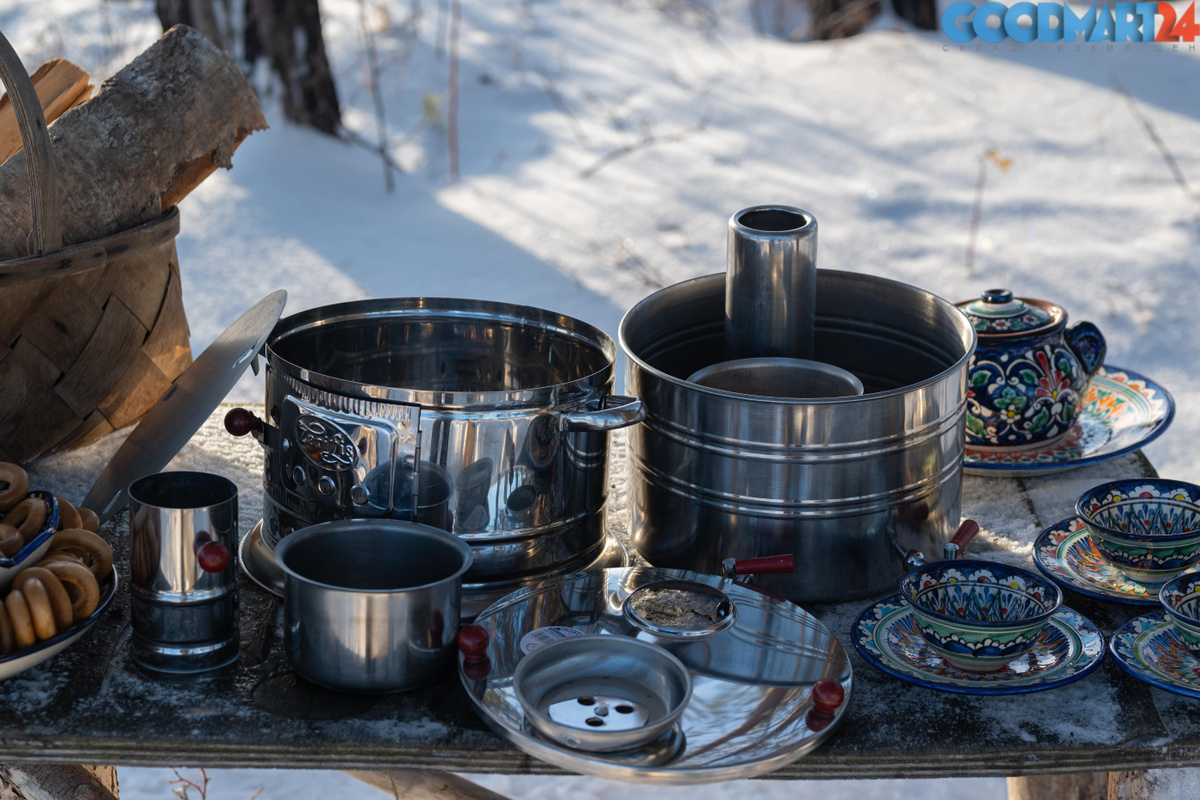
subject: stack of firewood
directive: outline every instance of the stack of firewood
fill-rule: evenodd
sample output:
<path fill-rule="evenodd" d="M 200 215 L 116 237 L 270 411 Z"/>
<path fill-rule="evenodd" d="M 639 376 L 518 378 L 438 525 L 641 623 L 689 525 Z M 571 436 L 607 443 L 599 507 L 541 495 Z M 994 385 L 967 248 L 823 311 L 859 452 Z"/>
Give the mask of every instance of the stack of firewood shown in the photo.
<path fill-rule="evenodd" d="M 235 62 L 193 29 L 178 25 L 100 87 L 93 98 L 88 76 L 68 61 L 49 62 L 32 75 L 37 97 L 19 107 L 0 99 L 0 192 L 0 426 L 0 459 L 24 462 L 64 448 L 84 444 L 140 418 L 191 360 L 173 237 L 180 223 L 172 207 L 218 167 L 231 167 L 231 155 L 248 134 L 267 126 L 253 92 Z M 18 121 L 33 138 L 50 136 L 49 154 L 22 150 Z M 10 83 L 23 78 L 17 58 L 0 36 Z M 32 102 L 40 103 L 50 128 L 28 111 Z M 31 195 L 40 184 L 39 202 Z"/>

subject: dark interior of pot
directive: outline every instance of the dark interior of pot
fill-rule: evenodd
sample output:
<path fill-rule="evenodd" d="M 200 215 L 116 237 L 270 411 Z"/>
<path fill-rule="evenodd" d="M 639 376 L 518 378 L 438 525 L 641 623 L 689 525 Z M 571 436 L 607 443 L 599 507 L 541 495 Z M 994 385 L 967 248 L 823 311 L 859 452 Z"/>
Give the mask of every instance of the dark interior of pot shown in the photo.
<path fill-rule="evenodd" d="M 292 364 L 337 379 L 378 386 L 419 391 L 462 392 L 515 391 L 553 386 L 579 380 L 602 370 L 610 362 L 601 348 L 583 338 L 560 330 L 508 320 L 422 314 L 418 316 L 371 317 L 331 322 L 287 333 L 269 345 L 275 353 Z"/>
<path fill-rule="evenodd" d="M 830 270 L 818 270 L 814 359 L 850 371 L 863 383 L 865 395 L 915 385 L 943 373 L 964 359 L 972 342 L 967 320 L 948 304 L 923 291 L 891 281 Z M 660 292 L 627 316 L 622 333 L 629 350 L 654 368 L 684 381 L 696 371 L 725 360 L 725 282 L 723 273 L 676 285 Z"/>
<path fill-rule="evenodd" d="M 443 581 L 452 577 L 464 567 L 464 556 L 453 544 L 420 534 L 410 534 L 401 530 L 359 528 L 351 531 L 330 531 L 296 540 L 285 552 L 286 566 L 303 579 L 333 587 L 363 591 L 398 591 Z"/>

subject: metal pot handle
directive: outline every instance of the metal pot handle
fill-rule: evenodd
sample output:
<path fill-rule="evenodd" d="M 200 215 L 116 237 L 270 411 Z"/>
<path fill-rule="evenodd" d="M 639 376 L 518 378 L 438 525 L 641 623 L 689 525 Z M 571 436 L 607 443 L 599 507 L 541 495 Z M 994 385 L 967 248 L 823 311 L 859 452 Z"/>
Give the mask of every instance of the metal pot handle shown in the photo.
<path fill-rule="evenodd" d="M 602 400 L 598 409 L 566 412 L 559 415 L 558 425 L 561 431 L 574 432 L 603 432 L 626 427 L 642 421 L 647 413 L 644 403 L 640 398 L 624 396 L 609 395 Z"/>

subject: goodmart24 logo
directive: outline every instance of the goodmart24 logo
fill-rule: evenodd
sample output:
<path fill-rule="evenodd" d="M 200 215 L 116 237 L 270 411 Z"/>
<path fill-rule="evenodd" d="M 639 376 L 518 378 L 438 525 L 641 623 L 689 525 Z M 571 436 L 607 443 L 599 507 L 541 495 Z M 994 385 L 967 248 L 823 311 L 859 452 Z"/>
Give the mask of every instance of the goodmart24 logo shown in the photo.
<path fill-rule="evenodd" d="M 998 43 L 1007 38 L 1019 43 L 1074 41 L 1099 42 L 1194 42 L 1199 31 L 1194 2 L 1181 15 L 1167 2 L 1116 2 L 1111 9 L 1105 4 L 1094 5 L 1080 17 L 1069 6 L 1059 3 L 1016 2 L 1011 6 L 998 2 L 987 2 L 977 7 L 973 3 L 964 1 L 951 4 L 942 15 L 942 31 L 954 42 L 966 43 L 978 38 L 985 42 Z M 997 27 L 990 27 L 989 20 L 995 18 L 1001 21 Z"/>

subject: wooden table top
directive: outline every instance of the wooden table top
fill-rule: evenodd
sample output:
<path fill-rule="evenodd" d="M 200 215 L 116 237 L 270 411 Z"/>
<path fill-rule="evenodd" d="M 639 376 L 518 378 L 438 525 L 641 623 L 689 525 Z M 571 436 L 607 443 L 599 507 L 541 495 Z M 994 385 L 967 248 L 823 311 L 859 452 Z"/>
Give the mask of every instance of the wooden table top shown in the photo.
<path fill-rule="evenodd" d="M 557 773 L 556 769 L 528 757 L 495 736 L 473 710 L 453 670 L 429 689 L 396 695 L 368 696 L 333 693 L 297 679 L 283 657 L 281 602 L 242 576 L 240 587 L 242 652 L 237 666 L 221 673 L 167 680 L 143 674 L 129 656 L 129 594 L 123 585 L 108 612 L 80 641 L 59 656 L 0 685 L 0 735 L 6 760 L 128 765 L 447 770 L 482 773 Z M 1200 702 L 1159 691 L 1124 674 L 1109 657 L 1097 672 L 1071 685 L 1040 693 L 1000 697 L 956 695 L 909 685 L 872 668 L 850 644 L 849 627 L 868 601 L 809 609 L 839 636 L 852 661 L 856 686 L 849 713 L 825 746 L 771 776 L 782 778 L 861 778 L 999 776 L 1200 765 Z M 1028 559 L 1037 533 L 1068 515 L 1080 491 L 1106 480 L 1155 474 L 1140 453 L 1075 471 L 1036 479 L 966 478 L 963 513 L 977 520 L 984 531 L 972 549 L 986 559 L 989 551 Z M 261 514 L 261 457 L 254 441 L 230 439 L 219 427 L 221 408 L 171 466 L 223 473 L 240 484 L 243 530 L 249 530 Z M 108 442 L 39 467 L 31 476 L 33 484 L 78 501 L 118 442 Z M 1067 591 L 1064 602 L 1095 621 L 1108 634 L 1139 609 L 1091 601 Z M 610 532 L 624 536 L 624 439 L 614 436 Z M 118 566 L 127 563 L 127 523 L 122 515 L 111 528 Z"/>

